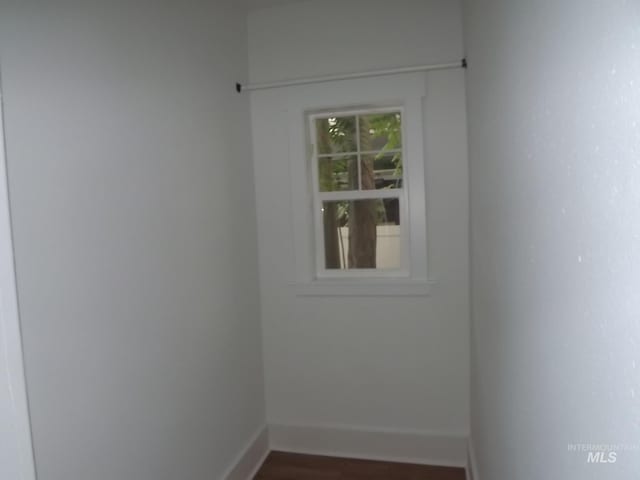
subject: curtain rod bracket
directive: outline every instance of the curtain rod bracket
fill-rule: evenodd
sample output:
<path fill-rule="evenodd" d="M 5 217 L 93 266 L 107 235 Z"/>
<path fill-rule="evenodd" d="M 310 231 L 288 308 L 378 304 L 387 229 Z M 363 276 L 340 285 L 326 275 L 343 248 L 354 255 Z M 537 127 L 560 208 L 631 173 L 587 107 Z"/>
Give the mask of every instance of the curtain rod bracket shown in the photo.
<path fill-rule="evenodd" d="M 468 68 L 467 59 L 465 58 L 463 58 L 461 62 L 461 64 L 462 68 L 466 69 Z"/>

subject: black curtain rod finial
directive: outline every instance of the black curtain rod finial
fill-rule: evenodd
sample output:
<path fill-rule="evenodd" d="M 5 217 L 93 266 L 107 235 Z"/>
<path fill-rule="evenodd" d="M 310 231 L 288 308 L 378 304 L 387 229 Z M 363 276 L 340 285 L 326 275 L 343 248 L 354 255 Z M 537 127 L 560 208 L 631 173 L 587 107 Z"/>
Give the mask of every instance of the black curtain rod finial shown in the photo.
<path fill-rule="evenodd" d="M 236 89 L 237 93 L 241 93 L 242 91 L 242 85 L 240 83 L 236 83 Z"/>

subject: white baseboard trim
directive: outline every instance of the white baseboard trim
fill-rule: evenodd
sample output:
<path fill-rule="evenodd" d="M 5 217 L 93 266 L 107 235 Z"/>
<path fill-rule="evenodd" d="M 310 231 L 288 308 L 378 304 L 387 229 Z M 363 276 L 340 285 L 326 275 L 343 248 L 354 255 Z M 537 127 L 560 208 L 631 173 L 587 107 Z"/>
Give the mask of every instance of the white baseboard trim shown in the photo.
<path fill-rule="evenodd" d="M 263 426 L 255 433 L 243 449 L 229 468 L 222 477 L 223 480 L 251 480 L 255 475 L 266 458 L 269 452 L 269 438 L 267 426 Z"/>
<path fill-rule="evenodd" d="M 467 480 L 480 480 L 479 477 L 476 458 L 474 445 L 473 441 L 470 436 L 468 441 L 467 466 Z"/>
<path fill-rule="evenodd" d="M 365 429 L 348 426 L 309 426 L 269 424 L 269 445 L 271 450 L 310 454 L 388 461 L 458 467 L 465 467 L 467 463 L 467 434 L 414 431 Z"/>

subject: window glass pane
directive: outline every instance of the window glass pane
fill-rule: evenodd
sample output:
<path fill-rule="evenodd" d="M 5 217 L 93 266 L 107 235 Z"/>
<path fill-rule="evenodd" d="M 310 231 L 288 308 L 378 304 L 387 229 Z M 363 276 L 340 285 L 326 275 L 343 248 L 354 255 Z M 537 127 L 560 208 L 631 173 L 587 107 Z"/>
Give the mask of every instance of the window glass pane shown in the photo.
<path fill-rule="evenodd" d="M 342 270 L 349 269 L 397 269 L 401 267 L 402 242 L 398 198 L 390 199 L 373 199 L 349 201 L 323 201 L 323 225 L 325 253 L 325 268 Z"/>
<path fill-rule="evenodd" d="M 319 191 L 324 192 L 333 191 L 358 190 L 358 182 L 357 157 L 352 156 L 346 157 L 323 157 L 318 160 L 318 171 Z"/>
<path fill-rule="evenodd" d="M 361 161 L 362 189 L 366 190 L 396 188 L 402 188 L 402 157 L 400 153 L 395 154 L 391 153 L 389 154 L 367 155 L 363 155 Z"/>
<path fill-rule="evenodd" d="M 356 133 L 356 116 L 344 116 L 342 117 L 336 117 L 317 119 L 315 121 L 317 145 L 317 150 L 319 155 L 346 152 L 354 152 L 357 150 Z"/>
<path fill-rule="evenodd" d="M 402 148 L 402 139 L 401 116 L 400 112 L 385 113 L 364 115 L 359 116 L 360 130 L 360 151 L 366 151 L 396 150 Z"/>

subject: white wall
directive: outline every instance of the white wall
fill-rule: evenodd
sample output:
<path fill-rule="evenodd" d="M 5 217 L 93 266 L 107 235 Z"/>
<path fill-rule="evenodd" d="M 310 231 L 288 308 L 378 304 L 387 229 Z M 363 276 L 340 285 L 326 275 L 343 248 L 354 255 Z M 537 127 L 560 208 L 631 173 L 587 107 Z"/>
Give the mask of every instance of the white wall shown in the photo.
<path fill-rule="evenodd" d="M 0 479 L 35 480 L 35 473 L 25 381 L 20 326 L 18 312 L 10 221 L 9 200 L 7 186 L 6 167 L 1 98 L 0 93 Z"/>
<path fill-rule="evenodd" d="M 471 179 L 473 328 L 472 339 L 472 431 L 480 480 L 535 480 L 542 478 L 635 480 L 640 470 L 640 451 L 619 453 L 615 464 L 587 465 L 587 454 L 568 452 L 568 443 L 639 444 L 640 343 L 640 248 L 640 91 L 637 84 L 640 77 L 640 2 L 618 0 L 516 1 L 484 0 L 466 2 Z"/>
<path fill-rule="evenodd" d="M 286 116 L 287 89 L 252 93 L 252 101 L 260 263 L 261 299 L 267 392 L 267 418 L 271 424 L 313 426 L 350 426 L 360 429 L 381 429 L 421 431 L 466 435 L 468 427 L 468 202 L 463 71 L 431 72 L 427 77 L 426 149 L 429 273 L 437 282 L 430 297 L 330 297 L 324 298 L 296 297 L 293 248 L 291 225 L 291 190 L 286 180 L 289 167 Z M 452 1 L 334 1 L 304 2 L 251 12 L 249 19 L 250 80 L 256 82 L 462 59 L 461 19 L 458 4 Z M 388 33 L 382 42 L 380 32 Z"/>
<path fill-rule="evenodd" d="M 330 0 L 326 1 L 306 0 L 276 7 L 254 10 L 249 17 L 249 49 L 250 77 L 253 82 L 266 82 L 292 78 L 417 65 L 425 63 L 446 63 L 462 59 L 461 16 L 459 1 L 453 0 L 402 0 L 392 3 L 385 0 Z"/>
<path fill-rule="evenodd" d="M 254 191 L 250 157 L 248 99 L 235 93 L 234 82 L 246 77 L 246 14 L 232 1 L 139 2 L 58 0 L 49 2 L 7 1 L 0 5 L 0 53 L 4 88 L 10 186 L 27 378 L 38 472 L 42 480 L 145 480 L 218 478 L 264 421 L 255 231 Z"/>

